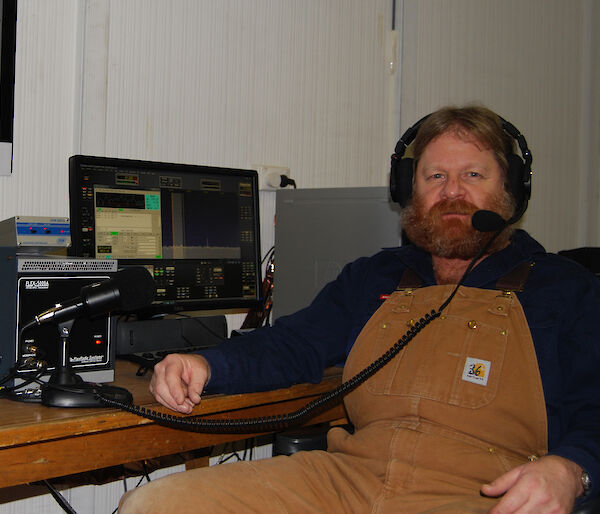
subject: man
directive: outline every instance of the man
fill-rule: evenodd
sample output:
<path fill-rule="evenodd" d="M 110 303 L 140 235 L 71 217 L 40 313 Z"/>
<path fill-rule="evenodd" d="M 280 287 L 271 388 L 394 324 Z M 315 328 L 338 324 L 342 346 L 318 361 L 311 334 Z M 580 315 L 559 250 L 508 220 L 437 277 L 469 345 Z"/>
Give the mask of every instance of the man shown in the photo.
<path fill-rule="evenodd" d="M 250 335 L 197 355 L 171 355 L 156 366 L 150 387 L 157 400 L 173 410 L 188 414 L 200 401 L 202 392 L 243 392 L 288 386 L 295 382 L 320 380 L 324 368 L 346 359 L 343 379 L 348 379 L 384 353 L 420 316 L 442 307 L 440 313 L 394 359 L 343 400 L 355 431 L 352 435 L 338 427 L 328 432 L 328 452 L 302 452 L 292 456 L 187 472 L 153 482 L 124 497 L 120 512 L 428 512 L 570 512 L 577 498 L 596 496 L 600 477 L 600 350 L 593 327 L 600 300 L 600 283 L 580 266 L 548 253 L 524 232 L 509 228 L 501 232 L 447 305 L 447 301 L 467 268 L 492 235 L 474 229 L 470 221 L 477 210 L 490 210 L 509 220 L 519 202 L 510 185 L 508 157 L 514 144 L 497 115 L 483 107 L 443 108 L 422 121 L 412 145 L 415 165 L 411 198 L 403 212 L 403 226 L 413 244 L 354 261 L 318 295 L 310 307 Z"/>

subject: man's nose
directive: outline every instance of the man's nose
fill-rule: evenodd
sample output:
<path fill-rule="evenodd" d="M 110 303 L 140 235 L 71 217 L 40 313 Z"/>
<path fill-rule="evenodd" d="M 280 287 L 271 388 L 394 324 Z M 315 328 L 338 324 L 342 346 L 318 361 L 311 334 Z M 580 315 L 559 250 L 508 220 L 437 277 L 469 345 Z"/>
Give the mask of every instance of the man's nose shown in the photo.
<path fill-rule="evenodd" d="M 462 184 L 459 178 L 449 176 L 447 179 L 441 192 L 443 197 L 453 199 L 462 197 L 464 194 L 464 189 Z"/>

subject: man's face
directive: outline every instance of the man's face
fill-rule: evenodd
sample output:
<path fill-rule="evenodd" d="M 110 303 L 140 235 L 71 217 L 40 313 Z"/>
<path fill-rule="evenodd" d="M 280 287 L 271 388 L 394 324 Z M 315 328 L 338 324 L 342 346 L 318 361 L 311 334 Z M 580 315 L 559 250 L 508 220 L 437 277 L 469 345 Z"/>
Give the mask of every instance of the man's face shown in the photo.
<path fill-rule="evenodd" d="M 504 176 L 500 167 L 491 151 L 483 148 L 470 137 L 462 138 L 452 131 L 437 137 L 427 146 L 418 162 L 414 184 L 414 195 L 419 197 L 422 207 L 428 212 L 437 203 L 444 200 L 464 200 L 480 209 L 485 207 L 489 199 L 503 189 Z M 464 213 L 449 211 L 442 216 L 442 220 L 450 220 L 457 219 L 470 222 Z"/>
<path fill-rule="evenodd" d="M 492 235 L 478 232 L 471 226 L 471 218 L 474 212 L 480 209 L 488 209 L 496 212 L 506 219 L 510 217 L 513 207 L 511 198 L 504 188 L 504 174 L 492 152 L 484 148 L 467 134 L 458 135 L 454 132 L 448 132 L 434 139 L 424 150 L 418 162 L 413 185 L 413 200 L 403 214 L 403 224 L 408 236 L 414 243 L 435 255 L 448 258 L 471 259 Z M 494 250 L 505 245 L 511 232 L 507 230 L 503 237 L 494 246 Z"/>

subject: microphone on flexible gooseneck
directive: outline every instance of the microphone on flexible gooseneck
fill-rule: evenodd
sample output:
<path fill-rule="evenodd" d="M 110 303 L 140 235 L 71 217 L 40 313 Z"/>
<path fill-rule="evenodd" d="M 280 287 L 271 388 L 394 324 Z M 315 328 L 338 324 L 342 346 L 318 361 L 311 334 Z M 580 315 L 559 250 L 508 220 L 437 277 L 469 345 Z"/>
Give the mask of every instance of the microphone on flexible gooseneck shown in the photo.
<path fill-rule="evenodd" d="M 503 219 L 500 215 L 493 211 L 487 210 L 477 210 L 472 217 L 472 226 L 477 230 L 481 232 L 487 232 L 500 231 L 506 227 L 510 223 Z"/>
<path fill-rule="evenodd" d="M 491 246 L 494 241 L 506 227 L 508 227 L 512 220 L 506 221 L 496 212 L 482 209 L 475 212 L 472 217 L 471 222 L 473 227 L 480 232 L 495 232 L 492 236 L 473 258 L 453 291 L 443 304 L 438 308 L 438 312 L 444 310 L 453 298 L 467 276 L 479 260 L 487 251 Z"/>
<path fill-rule="evenodd" d="M 64 301 L 37 315 L 31 323 L 39 325 L 50 322 L 59 322 L 85 316 L 104 314 L 114 310 L 130 312 L 147 306 L 153 301 L 155 294 L 155 281 L 145 267 L 136 266 L 119 270 L 113 277 L 108 280 L 87 285 L 81 289 L 79 297 Z"/>
<path fill-rule="evenodd" d="M 91 284 L 82 288 L 78 297 L 60 303 L 40 314 L 22 328 L 21 332 L 35 325 L 53 322 L 57 323 L 61 339 L 58 364 L 46 382 L 41 384 L 41 401 L 43 405 L 59 407 L 101 407 L 105 405 L 99 397 L 111 398 L 125 404 L 132 403 L 132 395 L 126 389 L 111 385 L 84 382 L 82 378 L 71 369 L 68 348 L 68 342 L 71 329 L 75 320 L 80 317 L 107 314 L 113 311 L 132 311 L 146 307 L 153 301 L 155 294 L 155 283 L 148 270 L 142 267 L 130 267 L 119 271 L 109 280 Z"/>

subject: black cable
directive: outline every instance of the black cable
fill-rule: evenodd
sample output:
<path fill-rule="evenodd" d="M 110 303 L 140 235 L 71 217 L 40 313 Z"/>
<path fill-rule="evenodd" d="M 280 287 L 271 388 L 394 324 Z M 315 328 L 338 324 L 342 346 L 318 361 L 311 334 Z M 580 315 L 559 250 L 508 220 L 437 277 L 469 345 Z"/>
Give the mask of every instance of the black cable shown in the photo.
<path fill-rule="evenodd" d="M 148 483 L 151 482 L 151 478 L 150 478 L 148 470 L 146 463 L 146 461 L 142 461 L 142 465 L 144 473 L 142 478 L 146 478 L 146 479 Z M 141 479 L 140 482 L 135 486 L 138 487 L 141 483 Z"/>
<path fill-rule="evenodd" d="M 245 459 L 240 458 L 239 454 L 234 450 L 226 457 L 219 460 L 218 465 L 220 465 L 224 464 L 235 457 L 237 462 L 244 460 Z"/>
<path fill-rule="evenodd" d="M 0 380 L 0 392 L 4 390 L 6 388 L 11 387 L 13 386 L 3 386 L 1 385 L 11 380 L 18 378 L 18 367 L 16 366 L 12 366 L 8 371 Z"/>
<path fill-rule="evenodd" d="M 471 261 L 468 266 L 458 283 L 450 295 L 445 301 L 438 309 L 438 311 L 442 311 L 446 308 L 457 292 L 459 288 L 463 283 L 465 279 L 479 260 L 485 253 L 489 249 L 491 245 L 503 230 L 504 230 L 505 226 L 503 226 L 495 231 L 491 238 L 485 244 Z"/>
<path fill-rule="evenodd" d="M 282 174 L 281 176 L 280 174 L 280 188 L 284 188 L 290 185 L 295 189 L 297 188 L 296 182 L 292 179 L 287 176 Z"/>
<path fill-rule="evenodd" d="M 145 461 L 141 462 L 143 469 L 143 473 L 138 482 L 134 487 L 134 489 L 138 488 L 141 484 L 145 477 L 148 483 L 151 482 L 151 481 Z M 128 492 L 127 483 L 127 478 L 123 477 L 124 490 L 124 494 Z M 118 510 L 118 506 L 110 513 L 112 514 L 116 514 Z"/>
<path fill-rule="evenodd" d="M 396 355 L 427 325 L 436 318 L 440 316 L 441 312 L 432 310 L 418 321 L 389 349 L 377 359 L 353 377 L 331 391 L 324 394 L 294 412 L 286 414 L 256 418 L 226 419 L 202 419 L 198 416 L 181 417 L 155 411 L 138 406 L 123 403 L 98 394 L 100 401 L 109 407 L 115 407 L 151 420 L 163 425 L 178 429 L 195 432 L 216 433 L 250 433 L 260 431 L 279 431 L 294 425 L 300 424 L 313 415 L 321 411 L 360 385 L 386 364 Z"/>
<path fill-rule="evenodd" d="M 250 439 L 246 439 L 244 442 L 244 450 L 242 456 L 242 460 L 246 460 L 248 455 L 249 449 L 249 445 Z"/>
<path fill-rule="evenodd" d="M 261 264 L 264 264 L 265 262 L 274 251 L 275 250 L 275 246 L 273 245 L 266 253 L 262 260 L 261 259 Z"/>
<path fill-rule="evenodd" d="M 5 393 L 3 392 L 13 392 L 26 386 L 34 382 L 39 382 L 39 379 L 45 374 L 47 370 L 47 366 L 43 365 L 34 376 L 30 376 L 26 378 L 20 383 L 16 385 L 10 386 L 6 386 L 0 387 L 0 397 Z M 11 378 L 15 379 L 19 378 L 18 371 L 21 371 L 18 369 L 16 369 L 14 374 L 10 376 L 5 380 L 3 379 L 1 383 L 3 383 Z M 25 370 L 30 371 L 30 368 Z"/>
<path fill-rule="evenodd" d="M 35 375 L 24 378 L 19 375 L 19 371 L 32 371 L 29 367 L 30 362 L 26 362 L 13 366 L 5 376 L 0 380 L 0 384 L 3 384 L 10 380 L 23 379 L 21 383 L 11 386 L 4 386 L 0 385 L 0 398 L 27 403 L 40 403 L 41 399 L 38 394 L 28 392 L 23 390 L 24 388 L 32 383 L 41 383 L 40 379 L 47 372 L 47 366 L 43 365 L 39 368 Z"/>
<path fill-rule="evenodd" d="M 47 480 L 42 480 L 43 484 L 48 488 L 50 493 L 65 512 L 69 514 L 78 514 L 72 507 L 69 503 L 60 492 L 51 485 Z"/>
<path fill-rule="evenodd" d="M 204 322 L 200 318 L 186 314 L 182 313 L 178 313 L 178 315 L 184 318 L 190 319 L 198 323 L 208 332 L 215 337 L 221 341 L 226 339 L 220 334 L 216 332 Z M 186 342 L 190 346 L 197 346 L 186 339 L 182 335 L 182 337 Z"/>
<path fill-rule="evenodd" d="M 264 298 L 263 298 L 261 310 L 263 314 L 263 317 L 261 325 L 270 326 L 270 318 L 272 303 L 272 297 L 273 281 L 275 266 L 274 262 L 275 260 L 275 247 L 273 246 L 270 252 L 270 256 L 265 267 L 265 271 L 264 274 L 265 280 L 269 282 L 267 289 L 263 292 Z"/>
<path fill-rule="evenodd" d="M 21 371 L 21 367 L 25 364 L 22 360 L 23 357 L 19 351 L 17 362 L 10 368 L 5 376 L 0 379 L 0 386 L 6 382 L 14 379 L 18 377 L 18 372 Z M 35 321 L 30 321 L 19 329 L 17 342 L 20 346 L 22 339 L 22 335 L 24 331 L 30 328 L 36 324 Z"/>
<path fill-rule="evenodd" d="M 47 364 L 39 360 L 38 349 L 33 351 L 35 357 L 27 355 L 26 359 L 19 351 L 17 361 L 0 380 L 0 397 L 14 401 L 37 403 L 42 400 L 21 390 L 33 382 L 39 382 L 39 379 L 47 372 Z M 19 345 L 23 339 L 23 332 L 36 325 L 35 319 L 25 324 L 19 329 L 17 341 Z M 32 365 L 36 365 L 37 371 L 34 376 L 20 375 L 23 372 L 33 372 Z M 16 382 L 17 378 L 23 381 L 12 386 L 3 386 L 6 382 L 11 381 Z"/>

